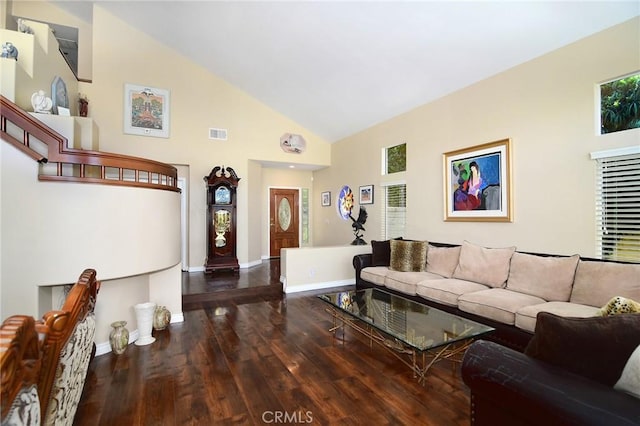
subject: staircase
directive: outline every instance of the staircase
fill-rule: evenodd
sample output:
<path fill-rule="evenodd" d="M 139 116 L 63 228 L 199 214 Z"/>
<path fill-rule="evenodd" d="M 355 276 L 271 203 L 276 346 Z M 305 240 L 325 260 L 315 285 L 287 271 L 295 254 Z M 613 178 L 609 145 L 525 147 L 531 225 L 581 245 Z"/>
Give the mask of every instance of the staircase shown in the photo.
<path fill-rule="evenodd" d="M 74 282 L 80 272 L 87 268 L 95 269 L 102 284 L 96 312 L 96 342 L 98 355 L 109 351 L 108 337 L 111 323 L 118 320 L 128 321 L 131 340 L 137 336 L 137 325 L 132 306 L 137 303 L 151 301 L 168 307 L 174 322 L 182 321 L 180 253 L 180 191 L 177 187 L 177 171 L 173 166 L 146 159 L 99 151 L 96 126 L 91 119 L 76 116 L 78 83 L 57 48 L 57 42 L 46 25 L 27 21 L 34 34 L 28 34 L 0 29 L 0 44 L 10 40 L 19 50 L 18 61 L 0 57 L 0 190 L 2 205 L 0 219 L 0 319 L 19 313 L 39 317 L 45 312 L 59 308 L 64 297 L 64 286 Z M 42 89 L 49 95 L 52 82 L 58 76 L 66 83 L 71 116 L 31 113 L 31 95 Z"/>

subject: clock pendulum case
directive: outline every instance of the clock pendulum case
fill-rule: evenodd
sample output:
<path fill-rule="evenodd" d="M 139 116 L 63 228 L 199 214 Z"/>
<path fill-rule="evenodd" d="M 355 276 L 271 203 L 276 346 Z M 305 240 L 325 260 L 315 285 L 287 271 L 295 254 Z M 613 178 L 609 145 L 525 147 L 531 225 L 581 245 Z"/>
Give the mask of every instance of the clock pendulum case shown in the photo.
<path fill-rule="evenodd" d="M 239 270 L 236 248 L 236 195 L 239 179 L 232 167 L 216 166 L 211 171 L 209 175 L 203 178 L 207 185 L 207 256 L 205 266 L 205 274 L 224 269 L 236 272 Z"/>

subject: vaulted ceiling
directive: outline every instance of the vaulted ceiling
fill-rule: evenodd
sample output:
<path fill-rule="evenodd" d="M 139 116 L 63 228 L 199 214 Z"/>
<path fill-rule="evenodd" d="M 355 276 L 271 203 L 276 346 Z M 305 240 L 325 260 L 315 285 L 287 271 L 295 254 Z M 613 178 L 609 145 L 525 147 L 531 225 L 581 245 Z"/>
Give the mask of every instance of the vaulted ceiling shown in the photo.
<path fill-rule="evenodd" d="M 191 59 L 265 104 L 287 116 L 328 141 L 333 142 L 592 34 L 639 15 L 640 1 L 411 1 L 281 1 L 73 1 L 53 0 L 61 7 L 91 21 L 93 3 L 97 3 L 115 15 Z"/>

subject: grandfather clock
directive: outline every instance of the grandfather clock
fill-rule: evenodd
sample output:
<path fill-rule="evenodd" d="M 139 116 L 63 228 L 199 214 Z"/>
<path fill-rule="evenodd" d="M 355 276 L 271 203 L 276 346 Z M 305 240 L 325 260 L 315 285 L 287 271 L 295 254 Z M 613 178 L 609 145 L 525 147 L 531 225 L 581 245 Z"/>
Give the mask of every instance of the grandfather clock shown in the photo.
<path fill-rule="evenodd" d="M 237 272 L 239 268 L 236 251 L 236 190 L 240 179 L 231 167 L 215 166 L 204 179 L 207 184 L 207 257 L 205 267 L 205 273 L 211 273 L 216 270 L 229 269 Z"/>

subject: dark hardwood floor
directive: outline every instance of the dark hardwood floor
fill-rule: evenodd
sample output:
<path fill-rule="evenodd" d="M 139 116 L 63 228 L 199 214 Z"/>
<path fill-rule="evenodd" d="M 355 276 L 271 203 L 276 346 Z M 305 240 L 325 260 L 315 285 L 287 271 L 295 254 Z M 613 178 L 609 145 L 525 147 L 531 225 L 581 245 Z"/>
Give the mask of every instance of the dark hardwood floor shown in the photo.
<path fill-rule="evenodd" d="M 153 332 L 158 341 L 148 346 L 130 345 L 123 355 L 105 354 L 92 360 L 74 425 L 258 425 L 263 424 L 418 425 L 465 425 L 469 423 L 469 392 L 460 378 L 459 365 L 454 373 L 449 362 L 439 363 L 429 372 L 424 388 L 414 380 L 409 369 L 381 348 L 371 348 L 364 339 L 347 328 L 344 344 L 327 331 L 333 323 L 322 302 L 311 293 L 290 295 L 270 294 L 236 298 L 220 298 L 216 300 L 191 301 L 190 309 L 184 311 L 185 321 L 171 325 L 167 330 Z M 274 261 L 265 261 L 262 265 L 219 279 L 229 285 L 235 279 L 240 286 L 253 280 L 274 282 Z M 192 275 L 182 288 L 200 280 Z"/>

